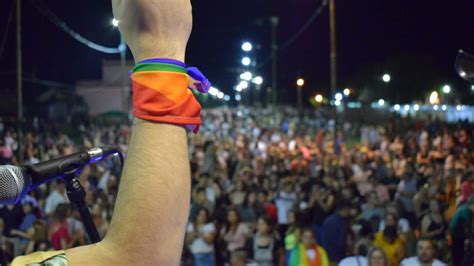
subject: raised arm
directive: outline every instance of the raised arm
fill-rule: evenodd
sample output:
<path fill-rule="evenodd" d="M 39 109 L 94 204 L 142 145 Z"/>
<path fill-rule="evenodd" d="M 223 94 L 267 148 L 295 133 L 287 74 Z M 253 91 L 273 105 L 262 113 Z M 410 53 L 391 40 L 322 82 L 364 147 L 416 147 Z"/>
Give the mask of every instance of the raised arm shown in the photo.
<path fill-rule="evenodd" d="M 200 123 L 200 106 L 188 88 L 190 79 L 179 62 L 172 65 L 143 62 L 135 68 L 132 75 L 134 96 L 134 115 L 143 119 L 135 118 L 132 134 L 112 220 L 105 239 L 97 244 L 66 250 L 64 258 L 63 251 L 36 254 L 15 259 L 12 265 L 23 265 L 34 262 L 67 259 L 68 265 L 179 265 L 189 211 L 190 195 L 190 173 L 185 126 L 197 130 Z M 137 63 L 145 59 L 155 58 L 164 58 L 184 61 L 186 46 L 192 27 L 191 0 L 112 0 L 114 17 L 119 20 L 119 28 L 131 50 Z"/>
<path fill-rule="evenodd" d="M 66 254 L 71 265 L 80 264 L 96 265 L 98 261 L 105 265 L 179 265 L 189 209 L 190 195 L 190 174 L 186 133 L 184 127 L 159 123 L 154 123 L 136 119 L 134 123 L 132 135 L 119 190 L 113 218 L 105 239 L 97 245 L 68 250 Z M 184 61 L 185 51 L 192 26 L 192 17 L 190 0 L 112 0 L 114 17 L 119 20 L 119 28 L 132 52 L 136 62 L 150 58 L 170 58 Z M 94 256 L 89 255 L 90 251 Z"/>

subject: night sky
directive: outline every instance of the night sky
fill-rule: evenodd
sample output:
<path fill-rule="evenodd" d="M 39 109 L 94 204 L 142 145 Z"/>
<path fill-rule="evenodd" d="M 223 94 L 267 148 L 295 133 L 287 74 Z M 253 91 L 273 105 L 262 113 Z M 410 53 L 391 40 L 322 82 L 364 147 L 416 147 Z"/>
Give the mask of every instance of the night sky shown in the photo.
<path fill-rule="evenodd" d="M 373 93 L 375 97 L 397 92 L 402 95 L 401 101 L 421 100 L 427 92 L 444 83 L 450 83 L 458 95 L 465 103 L 474 102 L 470 92 L 470 85 L 457 76 L 453 67 L 456 53 L 461 48 L 474 54 L 474 0 L 439 1 L 417 0 L 374 1 L 365 0 L 351 1 L 336 0 L 337 13 L 338 63 L 338 87 L 352 87 L 360 91 L 365 90 Z M 299 29 L 320 4 L 320 0 L 249 0 L 231 1 L 197 0 L 192 3 L 194 7 L 194 30 L 188 46 L 187 63 L 199 67 L 217 87 L 232 95 L 232 87 L 236 82 L 235 68 L 239 66 L 242 55 L 240 46 L 245 39 L 259 45 L 254 54 L 260 62 L 270 55 L 270 27 L 267 17 L 277 14 L 280 18 L 278 42 L 283 43 Z M 105 55 L 85 47 L 60 30 L 34 8 L 31 2 L 36 0 L 23 0 L 23 44 L 25 76 L 71 84 L 84 79 L 100 79 L 101 60 L 105 58 L 119 58 L 119 55 Z M 309 97 L 317 92 L 327 93 L 329 86 L 329 18 L 327 7 L 305 33 L 293 45 L 279 53 L 279 87 L 281 96 L 292 101 L 295 96 L 294 82 L 298 76 L 306 79 L 305 96 Z M 72 28 L 89 39 L 107 46 L 118 46 L 119 34 L 110 24 L 112 16 L 110 1 L 99 0 L 66 1 L 62 0 L 42 0 L 52 11 Z M 13 19 L 7 35 L 4 53 L 0 55 L 0 91 L 15 88 L 15 36 Z M 0 41 L 2 41 L 14 0 L 2 0 L 0 4 Z M 259 70 L 265 81 L 265 87 L 270 85 L 270 63 Z M 380 77 L 385 72 L 392 74 L 393 81 L 388 88 L 381 85 Z M 34 94 L 47 88 L 27 83 L 25 87 L 27 94 Z"/>

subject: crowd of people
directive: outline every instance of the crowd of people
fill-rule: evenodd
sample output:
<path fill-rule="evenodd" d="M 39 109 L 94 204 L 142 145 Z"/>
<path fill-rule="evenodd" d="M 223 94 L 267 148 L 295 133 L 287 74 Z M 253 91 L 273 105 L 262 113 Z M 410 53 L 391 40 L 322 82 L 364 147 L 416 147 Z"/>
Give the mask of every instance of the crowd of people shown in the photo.
<path fill-rule="evenodd" d="M 200 134 L 189 135 L 189 150 L 192 184 L 192 198 L 182 261 L 184 265 L 371 265 L 462 265 L 471 262 L 474 245 L 474 156 L 473 127 L 467 123 L 447 124 L 436 120 L 423 122 L 397 117 L 378 124 L 346 122 L 338 133 L 333 133 L 331 121 L 318 112 L 308 112 L 302 115 L 292 108 L 269 109 L 247 108 L 203 110 Z M 64 184 L 60 181 L 33 190 L 18 205 L 5 205 L 0 208 L 0 227 L 3 233 L 2 249 L 6 262 L 16 255 L 51 249 L 63 249 L 88 243 L 88 238 L 78 213 L 68 201 Z M 129 125 L 114 123 L 81 123 L 68 133 L 53 123 L 42 123 L 36 120 L 19 130 L 12 123 L 0 122 L 0 161 L 4 164 L 34 163 L 100 145 L 117 145 L 125 154 L 130 133 Z M 120 180 L 120 166 L 112 159 L 85 168 L 79 177 L 87 193 L 86 200 L 101 237 L 106 234 Z M 22 160 L 17 155 L 23 149 Z"/>

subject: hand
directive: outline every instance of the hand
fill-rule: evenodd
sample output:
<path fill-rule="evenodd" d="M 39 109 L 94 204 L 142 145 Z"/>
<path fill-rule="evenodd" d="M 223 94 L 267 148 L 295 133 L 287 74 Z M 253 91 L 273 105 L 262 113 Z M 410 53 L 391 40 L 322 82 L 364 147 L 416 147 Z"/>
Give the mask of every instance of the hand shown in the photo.
<path fill-rule="evenodd" d="M 114 16 L 119 22 L 119 28 L 134 57 L 137 62 L 148 58 L 165 57 L 184 61 L 186 47 L 192 28 L 192 9 L 190 0 L 112 0 L 113 12 Z"/>

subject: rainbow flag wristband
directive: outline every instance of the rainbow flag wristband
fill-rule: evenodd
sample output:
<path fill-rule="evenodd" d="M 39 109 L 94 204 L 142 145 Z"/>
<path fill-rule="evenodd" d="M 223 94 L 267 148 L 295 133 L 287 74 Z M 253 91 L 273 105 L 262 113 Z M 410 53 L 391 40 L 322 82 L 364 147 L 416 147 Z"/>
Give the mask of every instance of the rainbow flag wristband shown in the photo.
<path fill-rule="evenodd" d="M 131 72 L 134 112 L 135 117 L 149 121 L 173 124 L 185 127 L 197 134 L 201 122 L 200 115 L 201 106 L 194 96 L 191 90 L 196 90 L 202 93 L 207 93 L 211 85 L 205 76 L 196 67 L 188 67 L 183 63 L 177 60 L 156 58 L 157 59 L 148 59 L 137 63 Z"/>

